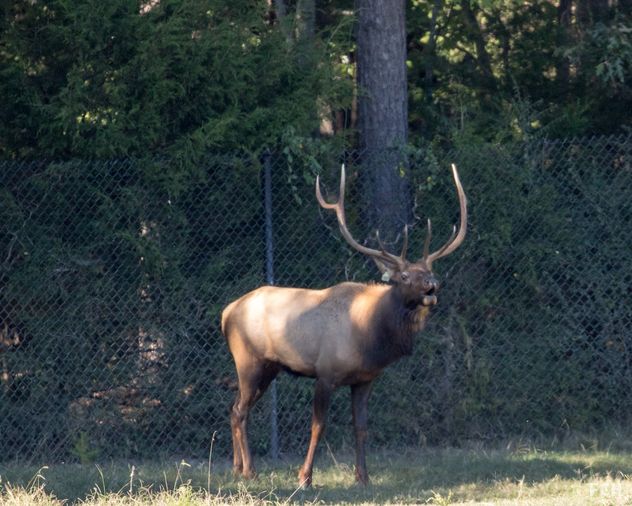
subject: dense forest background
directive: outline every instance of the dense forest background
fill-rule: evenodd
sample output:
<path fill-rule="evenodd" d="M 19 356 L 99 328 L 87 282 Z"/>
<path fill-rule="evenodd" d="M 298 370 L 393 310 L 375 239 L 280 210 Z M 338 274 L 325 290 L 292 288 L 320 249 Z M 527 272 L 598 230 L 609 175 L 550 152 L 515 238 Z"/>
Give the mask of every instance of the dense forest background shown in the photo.
<path fill-rule="evenodd" d="M 65 1 L 61 0 L 3 1 L 0 22 L 0 155 L 5 158 L 42 157 L 110 157 L 171 155 L 186 164 L 210 149 L 256 151 L 295 144 L 298 139 L 334 137 L 348 146 L 357 145 L 357 102 L 364 94 L 355 83 L 357 12 L 368 12 L 366 23 L 371 23 L 371 2 L 340 0 L 157 0 Z M 429 141 L 454 143 L 609 133 L 630 125 L 632 53 L 631 3 L 626 0 L 536 0 L 521 2 L 510 0 L 412 0 L 404 2 L 409 141 L 416 144 Z M 170 177 L 177 179 L 178 168 L 173 167 Z"/>
<path fill-rule="evenodd" d="M 608 432 L 625 447 L 632 410 L 631 280 L 632 182 L 632 2 L 626 0 L 495 1 L 491 0 L 356 0 L 0 0 L 0 435 L 0 458 L 92 461 L 100 458 L 167 455 L 207 456 L 210 437 L 217 431 L 216 451 L 226 455 L 230 449 L 228 410 L 235 394 L 233 366 L 217 323 L 220 310 L 231 300 L 267 281 L 266 268 L 272 264 L 276 284 L 321 287 L 347 279 L 377 280 L 373 266 L 344 245 L 332 217 L 318 211 L 313 192 L 315 174 L 321 174 L 325 191 L 335 188 L 341 161 L 348 165 L 348 223 L 356 237 L 374 239 L 376 212 L 396 203 L 390 247 L 405 220 L 412 226 L 410 251 L 422 251 L 424 219 L 431 216 L 436 243 L 446 240 L 458 210 L 448 166 L 457 162 L 471 207 L 466 243 L 436 268 L 443 284 L 439 305 L 412 356 L 387 371 L 377 383 L 371 409 L 374 443 L 382 445 L 458 444 L 473 440 L 492 442 L 510 438 L 555 442 Z M 311 383 L 284 376 L 279 381 L 279 426 L 281 451 L 302 451 L 309 429 Z M 266 419 L 273 410 L 266 395 L 253 415 L 252 440 L 257 453 L 270 451 Z M 345 445 L 350 414 L 346 402 L 333 402 L 328 442 Z M 268 263 L 263 182 L 266 167 L 272 180 L 271 213 L 274 260 Z"/>

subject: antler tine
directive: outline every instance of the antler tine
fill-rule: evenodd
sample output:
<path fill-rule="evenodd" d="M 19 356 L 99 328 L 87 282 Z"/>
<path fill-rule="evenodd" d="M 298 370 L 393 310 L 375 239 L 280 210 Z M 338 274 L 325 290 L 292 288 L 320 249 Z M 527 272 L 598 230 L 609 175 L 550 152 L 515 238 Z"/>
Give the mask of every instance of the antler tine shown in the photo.
<path fill-rule="evenodd" d="M 376 230 L 376 238 L 381 250 L 382 254 L 389 258 L 394 262 L 400 263 L 404 263 L 406 260 L 406 255 L 408 243 L 408 227 L 406 223 L 403 229 L 403 245 L 401 255 L 397 256 L 386 251 L 386 247 L 383 243 L 379 234 L 379 230 Z"/>
<path fill-rule="evenodd" d="M 444 255 L 446 250 L 450 246 L 452 241 L 453 241 L 457 233 L 457 229 L 455 224 L 453 226 L 450 238 L 446 242 L 440 249 L 436 251 L 436 252 L 432 254 L 437 256 L 434 259 L 439 258 Z M 432 255 L 431 257 L 431 261 L 433 260 Z"/>
<path fill-rule="evenodd" d="M 459 200 L 460 210 L 460 223 L 458 231 L 454 225 L 453 231 L 449 240 L 438 250 L 432 254 L 428 254 L 429 247 L 430 225 L 429 219 L 429 233 L 424 246 L 424 260 L 428 268 L 431 268 L 431 264 L 436 260 L 449 254 L 459 247 L 465 238 L 467 227 L 467 201 L 458 173 L 456 165 L 452 164 L 451 166 Z"/>
<path fill-rule="evenodd" d="M 402 250 L 400 256 L 403 262 L 404 260 L 405 262 L 407 252 L 408 244 L 408 224 L 405 224 L 403 228 L 403 241 Z"/>
<path fill-rule="evenodd" d="M 376 230 L 375 233 L 376 239 L 382 253 L 387 253 L 386 250 L 386 248 L 382 241 L 380 237 L 379 230 Z"/>
<path fill-rule="evenodd" d="M 432 226 L 430 218 L 428 218 L 427 223 L 427 234 L 424 243 L 423 253 L 423 257 L 424 261 L 426 261 L 429 255 L 429 250 L 432 234 Z"/>
<path fill-rule="evenodd" d="M 337 210 L 338 206 L 342 206 L 342 216 L 344 219 L 344 191 L 346 182 L 345 167 L 343 163 L 341 167 L 340 187 L 339 198 L 338 202 L 332 203 L 327 203 L 324 199 L 321 192 L 320 187 L 319 175 L 317 175 L 316 182 L 316 196 L 319 203 L 323 208 L 328 209 L 332 209 Z"/>
<path fill-rule="evenodd" d="M 351 235 L 347 227 L 344 206 L 344 198 L 346 181 L 345 168 L 343 163 L 341 169 L 339 197 L 337 202 L 333 203 L 326 202 L 321 194 L 319 178 L 317 175 L 316 184 L 316 197 L 322 208 L 335 210 L 337 216 L 340 232 L 349 245 L 361 253 L 371 257 L 375 257 L 383 261 L 400 264 L 402 259 L 385 251 L 381 251 L 366 247 L 358 243 Z"/>

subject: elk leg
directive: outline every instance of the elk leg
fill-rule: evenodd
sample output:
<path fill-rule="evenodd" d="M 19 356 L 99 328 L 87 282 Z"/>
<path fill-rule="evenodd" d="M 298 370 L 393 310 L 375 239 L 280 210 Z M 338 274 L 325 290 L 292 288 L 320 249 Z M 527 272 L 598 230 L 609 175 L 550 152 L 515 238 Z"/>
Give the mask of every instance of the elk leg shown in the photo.
<path fill-rule="evenodd" d="M 280 369 L 277 364 L 269 363 L 249 362 L 248 364 L 238 367 L 239 390 L 231 414 L 231 428 L 233 439 L 233 449 L 234 453 L 233 464 L 233 469 L 236 474 L 241 474 L 247 478 L 255 477 L 255 471 L 249 447 L 247 436 L 247 423 L 249 413 L 252 407 L 263 394 Z"/>
<path fill-rule="evenodd" d="M 333 389 L 332 385 L 321 379 L 316 380 L 313 408 L 310 443 L 305 461 L 299 472 L 299 486 L 306 488 L 311 486 L 312 478 L 313 464 L 317 445 L 325 427 L 327 413 Z"/>
<path fill-rule="evenodd" d="M 231 409 L 230 417 L 233 448 L 233 473 L 236 475 L 241 475 L 243 467 L 241 446 L 239 439 L 239 418 L 236 411 L 240 400 L 240 392 L 238 391 L 236 398 Z"/>
<path fill-rule="evenodd" d="M 233 469 L 236 474 L 241 474 L 247 478 L 252 478 L 255 474 L 247 438 L 247 423 L 249 412 L 254 396 L 254 390 L 248 386 L 242 388 L 240 380 L 240 389 L 231 412 L 231 428 L 233 436 L 233 444 L 234 452 Z"/>
<path fill-rule="evenodd" d="M 355 473 L 356 481 L 364 485 L 368 484 L 369 480 L 366 466 L 365 445 L 368 434 L 368 399 L 371 391 L 372 381 L 351 386 L 352 408 L 352 412 L 355 436 L 356 444 L 356 464 Z"/>

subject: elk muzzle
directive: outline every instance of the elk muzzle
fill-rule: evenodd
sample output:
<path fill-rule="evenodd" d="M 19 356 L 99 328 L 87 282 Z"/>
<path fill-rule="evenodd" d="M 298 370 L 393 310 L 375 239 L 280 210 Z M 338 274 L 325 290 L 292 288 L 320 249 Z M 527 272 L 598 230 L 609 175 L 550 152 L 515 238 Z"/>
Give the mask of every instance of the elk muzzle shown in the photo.
<path fill-rule="evenodd" d="M 424 296 L 422 300 L 422 305 L 425 306 L 431 306 L 436 304 L 437 302 L 437 297 L 434 295 L 424 295 Z"/>
<path fill-rule="evenodd" d="M 422 306 L 434 306 L 437 302 L 436 292 L 438 291 L 439 285 L 439 281 L 432 275 L 430 275 L 425 277 L 422 283 L 423 294 L 422 301 Z"/>

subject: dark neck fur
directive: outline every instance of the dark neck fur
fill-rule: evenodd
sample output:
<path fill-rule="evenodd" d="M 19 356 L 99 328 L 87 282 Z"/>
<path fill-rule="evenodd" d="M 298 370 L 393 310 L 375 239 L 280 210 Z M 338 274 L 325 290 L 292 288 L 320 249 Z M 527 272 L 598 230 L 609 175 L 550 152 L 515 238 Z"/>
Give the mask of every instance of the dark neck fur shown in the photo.
<path fill-rule="evenodd" d="M 423 328 L 429 308 L 416 304 L 406 304 L 396 287 L 391 287 L 386 293 L 375 316 L 376 331 L 374 360 L 385 365 L 403 356 L 412 354 L 415 334 Z"/>

